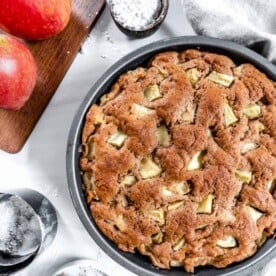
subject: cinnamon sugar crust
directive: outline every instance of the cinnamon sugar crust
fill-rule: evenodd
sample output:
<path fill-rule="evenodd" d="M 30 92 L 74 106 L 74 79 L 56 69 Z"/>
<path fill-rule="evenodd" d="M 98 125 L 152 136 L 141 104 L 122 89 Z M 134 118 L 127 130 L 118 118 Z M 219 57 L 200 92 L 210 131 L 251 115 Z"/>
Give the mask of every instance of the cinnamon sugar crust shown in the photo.
<path fill-rule="evenodd" d="M 149 256 L 154 265 L 164 269 L 179 266 L 192 273 L 197 266 L 211 265 L 218 268 L 222 268 L 245 259 L 253 255 L 268 237 L 273 237 L 276 232 L 276 148 L 275 144 L 276 128 L 276 84 L 251 64 L 236 65 L 229 57 L 190 49 L 183 52 L 166 52 L 158 54 L 150 61 L 147 68 L 141 67 L 120 76 L 110 90 L 102 98 L 100 103 L 92 105 L 87 114 L 82 133 L 82 155 L 80 159 L 80 166 L 87 201 L 94 219 L 101 231 L 123 251 L 140 253 Z"/>

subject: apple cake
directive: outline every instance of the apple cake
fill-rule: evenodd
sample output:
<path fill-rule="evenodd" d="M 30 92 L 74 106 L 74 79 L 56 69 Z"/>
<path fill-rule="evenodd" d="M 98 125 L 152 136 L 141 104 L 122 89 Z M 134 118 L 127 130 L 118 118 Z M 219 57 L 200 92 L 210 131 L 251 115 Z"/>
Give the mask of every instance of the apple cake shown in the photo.
<path fill-rule="evenodd" d="M 195 267 L 207 265 L 222 268 L 253 255 L 268 237 L 273 237 L 276 232 L 276 191 L 275 187 L 276 171 L 276 147 L 275 143 L 276 129 L 276 83 L 250 64 L 237 65 L 227 56 L 190 49 L 182 52 L 175 51 L 159 53 L 152 58 L 147 67 L 140 67 L 120 75 L 107 93 L 102 96 L 98 104 L 93 104 L 87 113 L 83 127 L 80 166 L 86 198 L 93 218 L 101 231 L 123 251 L 149 256 L 153 264 L 159 268 L 184 267 L 186 271 L 193 272 Z"/>

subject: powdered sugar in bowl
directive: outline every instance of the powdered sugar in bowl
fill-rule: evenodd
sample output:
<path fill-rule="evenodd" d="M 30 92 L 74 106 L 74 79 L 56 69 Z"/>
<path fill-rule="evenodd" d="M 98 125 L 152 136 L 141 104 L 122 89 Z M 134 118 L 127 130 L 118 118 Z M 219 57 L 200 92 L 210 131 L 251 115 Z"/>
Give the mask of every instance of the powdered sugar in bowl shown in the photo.
<path fill-rule="evenodd" d="M 157 30 L 164 20 L 167 14 L 168 9 L 169 5 L 168 0 L 135 0 L 131 1 L 127 0 L 108 0 L 107 2 L 110 8 L 110 11 L 113 19 L 120 30 L 129 36 L 139 38 L 149 36 Z"/>

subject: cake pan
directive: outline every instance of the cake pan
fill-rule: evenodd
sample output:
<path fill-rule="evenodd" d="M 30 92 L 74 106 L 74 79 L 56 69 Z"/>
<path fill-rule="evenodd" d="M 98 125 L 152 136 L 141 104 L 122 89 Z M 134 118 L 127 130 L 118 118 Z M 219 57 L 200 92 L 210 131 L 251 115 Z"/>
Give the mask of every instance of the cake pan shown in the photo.
<path fill-rule="evenodd" d="M 80 174 L 79 165 L 81 138 L 81 134 L 86 113 L 91 105 L 98 102 L 99 98 L 106 93 L 119 75 L 129 70 L 132 70 L 139 66 L 145 66 L 150 59 L 157 53 L 164 51 L 171 50 L 179 51 L 191 48 L 227 55 L 237 64 L 244 63 L 251 63 L 273 80 L 276 81 L 276 67 L 261 56 L 251 50 L 237 44 L 228 41 L 200 36 L 193 36 L 189 37 L 177 37 L 154 42 L 131 53 L 121 59 L 102 75 L 88 93 L 78 110 L 73 121 L 69 135 L 67 149 L 67 174 L 69 189 L 73 203 L 80 219 L 90 235 L 99 246 L 112 258 L 117 262 L 134 273 L 147 276 L 160 275 L 178 276 L 179 275 L 191 275 L 190 273 L 186 273 L 183 268 L 174 268 L 170 270 L 165 270 L 159 269 L 153 266 L 148 258 L 137 253 L 133 254 L 124 252 L 118 249 L 116 245 L 102 234 L 93 219 L 89 211 L 82 188 L 82 182 Z M 276 242 L 272 238 L 267 240 L 263 246 L 257 251 L 255 255 L 241 262 L 233 264 L 223 269 L 217 269 L 210 266 L 204 267 L 200 267 L 195 270 L 195 275 L 209 276 L 220 275 L 232 275 L 250 267 L 276 248 Z"/>

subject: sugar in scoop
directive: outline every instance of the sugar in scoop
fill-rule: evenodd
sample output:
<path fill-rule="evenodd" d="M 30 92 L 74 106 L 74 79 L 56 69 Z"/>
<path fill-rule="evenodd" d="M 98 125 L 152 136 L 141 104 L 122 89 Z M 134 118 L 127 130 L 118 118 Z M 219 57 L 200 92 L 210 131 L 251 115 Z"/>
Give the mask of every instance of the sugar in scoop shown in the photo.
<path fill-rule="evenodd" d="M 23 256 L 31 254 L 35 252 L 40 246 L 42 237 L 41 228 L 40 222 L 38 217 L 31 206 L 19 197 L 14 195 L 4 194 L 0 194 L 0 253 L 6 256 Z"/>

